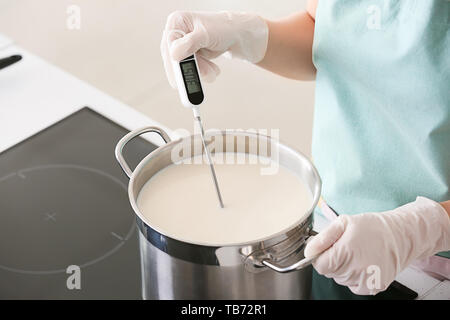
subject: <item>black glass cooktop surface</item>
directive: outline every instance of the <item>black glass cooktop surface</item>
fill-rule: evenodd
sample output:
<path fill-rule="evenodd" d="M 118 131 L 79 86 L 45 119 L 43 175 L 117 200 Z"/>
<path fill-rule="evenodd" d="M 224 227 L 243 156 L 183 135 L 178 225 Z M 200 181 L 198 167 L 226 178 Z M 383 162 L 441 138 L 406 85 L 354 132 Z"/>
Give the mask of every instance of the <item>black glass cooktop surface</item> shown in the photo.
<path fill-rule="evenodd" d="M 141 299 L 141 285 L 139 251 L 135 218 L 128 200 L 127 189 L 128 179 L 122 172 L 114 157 L 115 145 L 128 131 L 88 108 L 84 108 L 0 154 L 0 299 Z M 156 146 L 143 139 L 137 138 L 123 152 L 130 164 L 134 166 Z"/>

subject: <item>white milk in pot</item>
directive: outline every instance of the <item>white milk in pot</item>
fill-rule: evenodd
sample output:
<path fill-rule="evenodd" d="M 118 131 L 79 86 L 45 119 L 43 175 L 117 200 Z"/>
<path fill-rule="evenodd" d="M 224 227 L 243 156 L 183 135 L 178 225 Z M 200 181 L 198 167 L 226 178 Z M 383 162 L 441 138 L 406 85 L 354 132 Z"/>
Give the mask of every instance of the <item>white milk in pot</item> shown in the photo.
<path fill-rule="evenodd" d="M 197 164 L 182 164 L 172 165 L 160 171 L 145 184 L 139 194 L 137 204 L 147 223 L 161 233 L 173 238 L 191 243 L 222 246 L 254 241 L 271 236 L 292 226 L 307 214 L 313 203 L 313 197 L 306 185 L 293 173 L 280 165 L 276 174 L 263 175 L 261 170 L 270 166 L 267 159 L 263 162 L 256 160 L 254 165 L 247 160 L 245 164 L 223 164 L 215 163 L 216 173 L 219 181 L 225 208 L 219 208 L 216 192 L 212 184 L 210 170 L 207 163 Z"/>

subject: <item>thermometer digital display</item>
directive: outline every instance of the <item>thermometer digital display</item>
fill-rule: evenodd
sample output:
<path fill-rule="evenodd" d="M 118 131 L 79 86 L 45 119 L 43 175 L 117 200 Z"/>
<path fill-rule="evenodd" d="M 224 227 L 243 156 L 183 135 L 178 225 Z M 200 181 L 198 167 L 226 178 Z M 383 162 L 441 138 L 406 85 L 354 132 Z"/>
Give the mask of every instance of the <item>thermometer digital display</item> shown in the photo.
<path fill-rule="evenodd" d="M 174 62 L 174 69 L 177 85 L 181 100 L 184 106 L 189 107 L 197 106 L 203 102 L 204 96 L 201 83 L 198 69 L 195 55 L 192 55 L 184 59 L 179 62 Z"/>
<path fill-rule="evenodd" d="M 189 60 L 191 61 L 184 61 L 180 63 L 182 69 L 185 86 L 188 94 L 192 94 L 201 91 L 201 87 L 200 84 L 196 70 L 195 61 L 193 60 Z"/>

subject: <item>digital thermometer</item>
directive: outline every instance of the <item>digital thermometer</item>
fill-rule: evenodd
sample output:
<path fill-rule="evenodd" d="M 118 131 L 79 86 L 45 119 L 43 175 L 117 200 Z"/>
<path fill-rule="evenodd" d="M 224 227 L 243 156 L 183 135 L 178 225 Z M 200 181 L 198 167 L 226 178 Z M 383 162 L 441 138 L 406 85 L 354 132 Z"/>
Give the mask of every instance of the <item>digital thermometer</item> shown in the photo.
<path fill-rule="evenodd" d="M 199 71 L 195 54 L 194 54 L 180 61 L 173 61 L 173 70 L 175 75 L 175 79 L 181 101 L 184 106 L 193 108 L 197 106 L 202 103 L 204 99 L 204 95 L 200 79 Z"/>
<path fill-rule="evenodd" d="M 192 108 L 194 116 L 200 128 L 201 138 L 202 142 L 210 169 L 212 178 L 217 194 L 220 207 L 223 208 L 224 206 L 214 167 L 209 150 L 207 148 L 203 126 L 200 115 L 199 106 L 204 101 L 204 95 L 200 79 L 199 69 L 197 63 L 196 55 L 194 54 L 180 61 L 172 61 L 174 75 L 176 84 L 182 104 L 186 107 Z M 178 30 L 171 30 L 184 36 L 185 32 Z"/>

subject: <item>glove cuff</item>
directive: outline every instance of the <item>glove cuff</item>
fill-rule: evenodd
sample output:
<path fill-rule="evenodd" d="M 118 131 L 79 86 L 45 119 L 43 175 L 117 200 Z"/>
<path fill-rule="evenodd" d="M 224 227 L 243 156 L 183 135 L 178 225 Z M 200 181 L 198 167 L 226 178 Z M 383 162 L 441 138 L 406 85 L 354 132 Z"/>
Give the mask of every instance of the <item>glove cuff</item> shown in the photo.
<path fill-rule="evenodd" d="M 450 250 L 450 219 L 447 212 L 439 203 L 428 198 L 419 196 L 417 197 L 415 202 L 420 210 L 428 218 L 432 221 L 435 233 L 439 235 L 436 240 L 433 254 L 443 251 Z"/>
<path fill-rule="evenodd" d="M 236 58 L 248 61 L 252 63 L 259 63 L 264 57 L 267 49 L 269 33 L 269 29 L 266 21 L 261 17 L 255 14 L 224 12 L 227 16 L 229 22 L 236 36 L 236 41 L 227 52 L 231 58 Z"/>
<path fill-rule="evenodd" d="M 450 220 L 447 213 L 439 203 L 424 197 L 417 197 L 415 201 L 388 212 L 386 218 L 394 220 L 389 224 L 393 229 L 393 233 L 399 245 L 403 251 L 401 262 L 402 267 L 409 265 L 413 260 L 427 258 L 439 252 L 449 250 L 450 248 Z"/>

